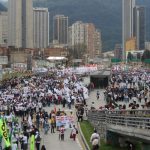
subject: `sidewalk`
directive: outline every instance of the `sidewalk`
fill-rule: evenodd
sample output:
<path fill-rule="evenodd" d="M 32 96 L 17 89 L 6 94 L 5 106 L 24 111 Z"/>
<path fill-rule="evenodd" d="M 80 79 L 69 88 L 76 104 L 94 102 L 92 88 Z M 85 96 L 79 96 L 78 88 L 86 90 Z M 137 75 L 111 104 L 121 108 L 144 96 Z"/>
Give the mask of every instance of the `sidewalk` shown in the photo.
<path fill-rule="evenodd" d="M 52 132 L 51 134 L 49 129 L 49 133 L 46 135 L 45 136 L 43 132 L 41 132 L 42 139 L 41 144 L 42 147 L 43 143 L 46 147 L 46 149 L 51 150 L 49 149 L 62 150 L 83 150 L 83 149 L 80 144 L 78 137 L 77 135 L 76 141 L 74 141 L 71 139 L 70 138 L 71 129 L 66 129 L 65 134 L 65 136 L 64 141 L 60 141 L 59 138 L 59 133 L 58 131 L 54 131 L 56 132 L 52 134 Z M 54 106 L 50 106 L 52 107 L 48 107 L 44 108 L 45 110 L 49 112 L 54 109 Z M 59 108 L 62 109 L 62 106 L 56 106 L 57 111 Z M 71 111 L 68 111 L 68 108 L 63 109 L 68 113 Z M 74 111 L 73 109 L 72 111 Z"/>
<path fill-rule="evenodd" d="M 52 149 L 59 150 L 82 150 L 81 145 L 80 147 L 79 142 L 77 138 L 76 141 L 74 141 L 71 139 L 70 138 L 70 134 L 71 130 L 69 129 L 68 128 L 65 132 L 65 139 L 64 141 L 60 141 L 58 137 L 59 137 L 59 135 L 57 131 L 56 132 L 52 134 L 51 135 L 50 131 L 48 135 L 43 135 L 43 132 L 42 134 L 42 138 L 41 145 L 43 145 L 44 144 L 48 150 Z"/>
<path fill-rule="evenodd" d="M 53 134 L 49 133 L 51 132 L 49 131 L 48 135 L 44 135 L 43 132 L 41 133 L 42 137 L 41 145 L 44 144 L 48 150 L 51 149 L 55 148 L 55 150 L 83 150 L 83 148 L 82 148 L 78 138 L 77 137 L 75 143 L 71 138 L 70 140 L 70 135 L 71 129 L 67 129 L 65 132 L 65 141 L 59 141 L 58 136 L 59 138 L 59 133 L 57 131 Z M 99 108 L 99 106 L 103 106 L 107 103 L 104 100 L 104 93 L 103 95 L 104 90 L 99 90 L 100 92 L 100 98 L 98 101 L 96 98 L 96 94 L 97 90 L 93 90 L 90 94 L 89 99 L 87 101 L 88 106 L 90 107 L 92 102 L 94 102 L 94 104 L 95 108 Z M 49 112 L 54 109 L 54 104 L 53 106 L 44 108 L 45 110 Z M 56 106 L 57 111 L 59 108 L 62 109 L 62 106 L 58 105 L 59 106 Z M 63 109 L 68 113 L 71 112 L 68 109 L 68 108 Z M 72 110 L 74 113 L 74 108 Z"/>
<path fill-rule="evenodd" d="M 90 92 L 89 100 L 88 98 L 87 102 L 88 108 L 92 108 L 91 107 L 92 102 L 94 102 L 94 105 L 97 110 L 100 106 L 102 106 L 106 105 L 106 101 L 104 99 L 104 89 L 96 89 Z M 96 94 L 98 90 L 100 92 L 100 96 L 98 97 L 100 97 L 97 101 Z"/>

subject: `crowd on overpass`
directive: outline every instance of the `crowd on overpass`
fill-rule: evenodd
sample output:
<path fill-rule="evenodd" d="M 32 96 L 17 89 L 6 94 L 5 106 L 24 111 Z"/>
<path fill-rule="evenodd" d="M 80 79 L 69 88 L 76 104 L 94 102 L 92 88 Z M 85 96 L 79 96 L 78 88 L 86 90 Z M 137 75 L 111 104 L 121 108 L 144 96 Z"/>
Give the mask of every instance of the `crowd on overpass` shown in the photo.
<path fill-rule="evenodd" d="M 140 68 L 132 68 L 132 69 L 127 71 L 119 70 L 113 70 L 110 78 L 109 85 L 106 89 L 104 93 L 106 101 L 108 102 L 108 105 L 104 106 L 108 109 L 146 109 L 150 107 L 150 70 Z"/>

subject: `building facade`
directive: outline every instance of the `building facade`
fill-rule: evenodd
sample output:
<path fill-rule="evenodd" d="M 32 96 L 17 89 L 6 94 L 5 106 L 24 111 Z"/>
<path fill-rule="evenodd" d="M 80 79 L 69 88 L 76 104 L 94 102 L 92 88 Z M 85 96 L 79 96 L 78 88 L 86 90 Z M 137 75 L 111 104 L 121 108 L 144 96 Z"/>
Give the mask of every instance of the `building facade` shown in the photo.
<path fill-rule="evenodd" d="M 68 49 L 62 48 L 46 48 L 44 51 L 44 57 L 46 58 L 50 56 L 57 57 L 67 57 L 68 53 Z"/>
<path fill-rule="evenodd" d="M 96 29 L 95 25 L 92 23 L 86 23 L 85 26 L 85 41 L 87 50 L 88 58 L 92 60 L 96 59 L 95 58 L 100 56 L 101 54 L 102 48 L 101 33 L 98 29 Z"/>
<path fill-rule="evenodd" d="M 8 3 L 8 46 L 13 46 L 17 48 L 33 48 L 33 15 L 32 0 L 9 0 Z"/>
<path fill-rule="evenodd" d="M 47 48 L 49 45 L 49 15 L 48 8 L 34 8 L 33 11 L 33 33 L 34 37 L 33 35 L 34 43 L 34 48 Z"/>
<path fill-rule="evenodd" d="M 126 51 L 133 51 L 137 50 L 137 48 L 136 37 L 135 37 L 128 39 L 126 42 L 126 47 L 125 45 Z"/>
<path fill-rule="evenodd" d="M 134 6 L 134 35 L 132 36 L 136 37 L 137 49 L 139 50 L 143 50 L 145 47 L 145 37 L 146 39 L 145 32 L 145 25 L 146 27 L 145 22 L 145 7 L 140 6 L 136 6 L 135 8 Z"/>
<path fill-rule="evenodd" d="M 123 52 L 123 58 L 125 58 L 125 45 L 127 40 L 133 37 L 134 23 L 133 24 L 134 20 L 133 18 L 134 16 L 134 12 L 133 14 L 135 5 L 135 0 L 122 0 L 122 36 Z"/>
<path fill-rule="evenodd" d="M 33 9 L 32 0 L 22 0 L 22 47 L 25 48 L 33 48 Z"/>
<path fill-rule="evenodd" d="M 22 46 L 22 1 L 20 0 L 9 0 L 8 3 L 8 46 L 13 46 L 17 48 L 23 47 Z"/>
<path fill-rule="evenodd" d="M 8 13 L 6 12 L 0 12 L 0 45 L 2 46 L 4 46 L 2 45 L 7 46 L 8 40 Z"/>
<path fill-rule="evenodd" d="M 85 28 L 85 24 L 83 22 L 79 21 L 76 22 L 69 27 L 69 48 L 71 48 L 73 52 L 71 53 L 73 53 L 73 57 L 77 59 L 81 59 L 85 56 L 83 56 L 85 53 L 87 45 L 86 46 Z"/>
<path fill-rule="evenodd" d="M 70 47 L 81 44 L 85 44 L 85 25 L 82 21 L 78 21 L 76 22 L 69 27 L 69 47 Z"/>
<path fill-rule="evenodd" d="M 86 23 L 85 26 L 85 37 L 86 47 L 87 53 L 89 58 L 92 59 L 95 57 L 95 31 L 96 31 L 95 27 L 93 23 Z"/>
<path fill-rule="evenodd" d="M 85 54 L 86 59 L 93 59 L 97 56 L 100 56 L 102 46 L 101 37 L 101 32 L 96 29 L 94 24 L 92 23 L 84 23 L 80 21 L 76 21 L 70 28 L 69 26 L 69 47 L 75 49 L 76 51 L 76 49 L 80 50 L 79 49 L 84 51 L 84 56 Z"/>
<path fill-rule="evenodd" d="M 54 45 L 55 43 L 59 44 L 68 45 L 68 17 L 67 17 L 63 15 L 56 15 L 55 17 L 54 15 L 53 22 L 53 41 Z"/>
<path fill-rule="evenodd" d="M 121 44 L 116 44 L 115 46 L 114 53 L 114 57 L 117 59 L 122 59 L 122 48 Z"/>
<path fill-rule="evenodd" d="M 145 20 L 145 16 L 146 12 L 145 11 L 145 7 L 141 6 L 136 6 L 135 4 L 135 0 L 123 0 L 123 5 L 122 3 L 123 11 L 123 18 L 122 22 L 123 26 L 122 35 L 123 54 L 124 57 L 122 58 L 125 58 L 125 54 L 127 50 L 126 49 L 126 42 L 127 42 L 134 38 L 137 41 L 133 42 L 137 45 L 133 46 L 137 48 L 133 50 L 141 50 L 145 49 L 146 30 L 145 26 L 146 26 Z"/>
<path fill-rule="evenodd" d="M 95 47 L 95 55 L 97 56 L 101 56 L 102 52 L 102 45 L 101 32 L 100 30 L 96 29 L 95 34 L 95 41 L 94 39 L 95 45 L 94 43 Z"/>
<path fill-rule="evenodd" d="M 146 41 L 148 42 L 145 42 L 145 50 L 149 50 L 150 52 L 150 42 Z"/>

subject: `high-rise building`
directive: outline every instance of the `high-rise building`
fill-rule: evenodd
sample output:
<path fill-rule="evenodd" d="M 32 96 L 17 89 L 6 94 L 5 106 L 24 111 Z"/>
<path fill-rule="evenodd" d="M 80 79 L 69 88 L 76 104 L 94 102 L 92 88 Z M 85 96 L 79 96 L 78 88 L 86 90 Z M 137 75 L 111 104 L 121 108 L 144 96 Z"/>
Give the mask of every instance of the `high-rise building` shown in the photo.
<path fill-rule="evenodd" d="M 133 51 L 137 50 L 137 48 L 136 37 L 133 37 L 131 38 L 126 41 L 126 45 L 125 46 L 126 52 L 129 51 Z"/>
<path fill-rule="evenodd" d="M 132 36 L 136 37 L 136 45 L 138 50 L 143 50 L 145 47 L 145 37 L 146 39 L 145 32 L 145 7 L 140 6 L 136 6 L 135 8 L 134 6 L 134 35 Z"/>
<path fill-rule="evenodd" d="M 8 3 L 8 46 L 13 46 L 17 48 L 23 47 L 22 46 L 22 1 L 20 0 L 9 0 Z"/>
<path fill-rule="evenodd" d="M 150 42 L 148 41 L 146 42 L 145 43 L 145 50 L 149 50 L 150 52 Z"/>
<path fill-rule="evenodd" d="M 134 20 L 133 17 L 134 17 L 133 13 L 135 5 L 135 0 L 122 0 L 122 36 L 123 52 L 123 58 L 125 58 L 125 45 L 127 40 L 133 37 L 134 23 L 133 24 Z"/>
<path fill-rule="evenodd" d="M 122 49 L 121 44 L 116 44 L 115 46 L 114 53 L 114 57 L 117 59 L 122 59 Z"/>
<path fill-rule="evenodd" d="M 69 26 L 69 47 L 73 48 L 78 47 L 78 51 L 80 49 L 84 50 L 86 57 L 90 58 L 88 59 L 93 59 L 97 56 L 100 56 L 102 44 L 101 39 L 101 32 L 96 29 L 94 24 L 92 23 L 84 23 L 80 21 L 76 21 L 70 28 Z"/>
<path fill-rule="evenodd" d="M 96 29 L 95 34 L 95 41 L 94 39 L 95 44 L 94 42 L 95 48 L 95 56 L 101 56 L 102 52 L 102 45 L 101 32 L 100 30 Z"/>
<path fill-rule="evenodd" d="M 85 44 L 85 25 L 82 21 L 78 21 L 76 22 L 71 26 L 69 28 L 69 47 L 75 46 L 81 44 Z"/>
<path fill-rule="evenodd" d="M 98 56 L 100 56 L 100 54 L 102 50 L 101 34 L 99 30 L 97 29 L 96 28 L 94 24 L 92 23 L 86 23 L 85 26 L 85 40 L 86 48 L 89 59 L 91 59 L 91 60 Z"/>
<path fill-rule="evenodd" d="M 61 44 L 66 45 L 68 44 L 68 17 L 67 17 L 63 15 L 56 15 L 55 17 L 54 15 L 53 22 L 53 43 Z"/>
<path fill-rule="evenodd" d="M 22 47 L 23 48 L 33 48 L 33 15 L 32 0 L 9 0 L 8 3 L 8 46 L 13 46 L 18 48 Z"/>
<path fill-rule="evenodd" d="M 86 36 L 85 34 L 86 38 L 85 37 L 86 41 L 87 52 L 89 56 L 89 58 L 93 59 L 95 56 L 95 41 L 94 43 L 95 39 L 95 33 L 96 29 L 94 24 L 92 23 L 86 23 L 85 26 L 85 32 Z"/>
<path fill-rule="evenodd" d="M 0 12 L 0 45 L 2 45 L 7 46 L 8 40 L 8 13 L 6 12 Z"/>
<path fill-rule="evenodd" d="M 33 7 L 32 0 L 22 0 L 22 47 L 25 48 L 33 48 Z"/>
<path fill-rule="evenodd" d="M 49 44 L 49 15 L 48 8 L 34 8 L 33 11 L 33 21 L 34 23 L 33 28 L 34 38 L 33 36 L 34 42 L 34 48 L 47 48 Z"/>

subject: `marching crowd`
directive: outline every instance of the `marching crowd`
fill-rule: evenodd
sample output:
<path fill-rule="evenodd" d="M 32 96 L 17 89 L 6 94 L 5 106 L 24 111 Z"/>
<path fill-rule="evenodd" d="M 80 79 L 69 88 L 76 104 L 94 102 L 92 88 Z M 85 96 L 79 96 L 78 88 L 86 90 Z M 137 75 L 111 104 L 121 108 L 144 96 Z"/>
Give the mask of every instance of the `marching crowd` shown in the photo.
<path fill-rule="evenodd" d="M 34 75 L 27 77 L 14 78 L 6 81 L 2 84 L 0 91 L 0 118 L 5 119 L 7 123 L 9 130 L 9 134 L 11 145 L 12 150 L 17 150 L 18 147 L 22 150 L 34 149 L 33 147 L 35 146 L 37 150 L 46 150 L 45 146 L 41 144 L 40 129 L 44 129 L 44 134 L 48 134 L 49 130 L 53 135 L 58 129 L 59 133 L 59 139 L 63 141 L 65 132 L 65 125 L 56 126 L 56 116 L 66 116 L 65 112 L 60 110 L 56 111 L 55 109 L 50 112 L 46 112 L 43 108 L 57 105 L 62 105 L 63 108 L 67 107 L 70 111 L 75 103 L 81 103 L 86 107 L 86 101 L 89 95 L 88 90 L 83 84 L 82 79 L 76 76 L 75 74 L 68 70 L 59 70 L 55 69 L 50 71 L 48 75 Z M 104 97 L 108 104 L 103 107 L 100 107 L 100 109 L 116 110 L 137 109 L 146 109 L 150 107 L 150 71 L 141 68 L 139 69 L 135 69 L 128 71 L 118 70 L 120 71 L 113 71 L 109 80 L 109 86 L 105 90 Z M 91 142 L 95 150 L 99 148 L 98 144 L 100 139 L 98 134 L 96 130 L 95 130 L 91 137 Z M 78 107 L 77 116 L 78 121 L 82 121 L 84 112 L 86 112 L 83 107 Z M 70 137 L 74 140 L 76 139 L 76 135 L 78 132 L 75 126 L 73 124 L 72 129 Z M 98 101 L 100 98 L 100 93 L 101 92 L 97 91 L 96 96 Z M 34 134 L 35 145 L 30 144 L 32 140 Z M 91 89 L 91 86 L 88 88 Z"/>
<path fill-rule="evenodd" d="M 62 104 L 64 108 L 67 105 L 71 110 L 71 106 L 75 101 L 81 102 L 88 98 L 88 89 L 84 86 L 83 85 L 81 80 L 77 79 L 75 75 L 71 75 L 61 71 L 57 71 L 50 75 L 52 76 L 34 76 L 30 78 L 18 78 L 10 80 L 3 84 L 5 88 L 4 88 L 0 90 L 0 110 L 8 113 L 13 112 L 17 115 L 22 116 L 28 114 L 30 110 L 34 111 L 38 111 L 36 110 L 39 109 L 43 106 L 49 106 L 52 104 Z"/>
<path fill-rule="evenodd" d="M 27 150 L 29 147 L 29 140 L 34 134 L 36 149 L 40 150 L 40 140 L 41 140 L 39 127 L 40 129 L 41 125 L 46 135 L 50 126 L 51 130 L 51 133 L 55 133 L 56 125 L 56 114 L 60 115 L 60 111 L 53 110 L 52 112 L 48 112 L 44 111 L 43 107 L 49 107 L 52 105 L 61 105 L 70 109 L 74 103 L 82 103 L 86 104 L 86 100 L 88 97 L 88 90 L 83 84 L 81 78 L 79 78 L 71 72 L 64 71 L 54 69 L 56 70 L 51 70 L 50 74 L 44 75 L 38 75 L 27 77 L 23 77 L 11 79 L 4 82 L 1 87 L 0 92 L 0 111 L 1 113 L 0 118 L 5 119 L 9 128 L 10 140 L 12 144 L 12 150 L 17 150 L 18 146 L 23 150 Z M 75 135 L 76 129 L 74 125 L 72 132 L 74 133 L 72 138 L 75 140 Z M 64 134 L 63 125 L 60 128 L 60 135 Z M 46 150 L 44 144 L 41 148 L 41 150 Z M 64 139 L 61 135 L 62 141 Z M 65 115 L 65 113 L 61 112 L 62 113 Z"/>
<path fill-rule="evenodd" d="M 106 89 L 104 93 L 105 97 L 105 99 L 108 103 L 109 104 L 105 106 L 106 108 L 111 110 L 112 109 L 146 109 L 150 107 L 150 71 L 146 70 L 139 68 L 141 69 L 135 69 L 128 71 L 112 71 L 112 74 L 110 80 L 109 85 Z"/>

